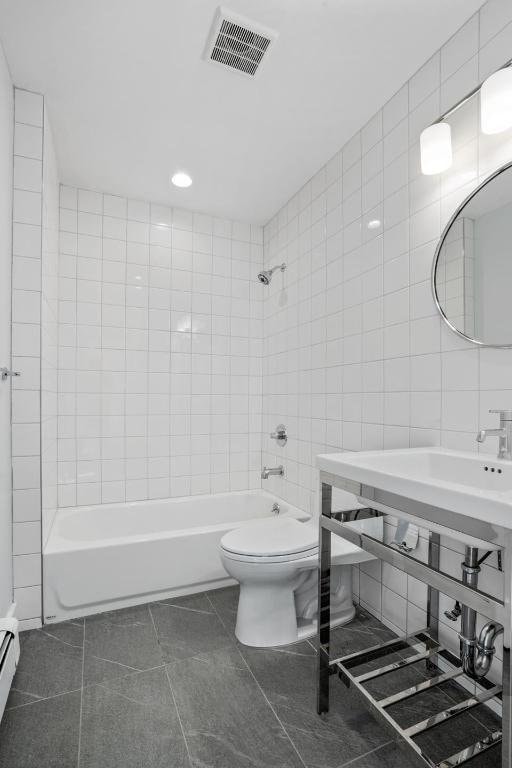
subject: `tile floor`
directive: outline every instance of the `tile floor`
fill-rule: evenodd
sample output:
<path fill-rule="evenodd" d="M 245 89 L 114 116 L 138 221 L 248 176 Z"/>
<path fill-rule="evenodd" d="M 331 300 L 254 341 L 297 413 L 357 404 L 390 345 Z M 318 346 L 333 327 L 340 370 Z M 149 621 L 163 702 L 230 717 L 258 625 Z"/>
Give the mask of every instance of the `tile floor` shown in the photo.
<path fill-rule="evenodd" d="M 416 763 L 410 752 L 403 752 L 352 693 L 333 677 L 330 714 L 323 720 L 315 713 L 315 642 L 304 642 L 284 648 L 260 650 L 239 645 L 233 637 L 238 590 L 231 588 L 97 615 L 27 632 L 22 635 L 22 657 L 0 729 L 0 768 L 254 768 L 412 768 Z M 334 652 L 347 653 L 392 637 L 392 633 L 361 609 L 354 623 L 333 632 Z M 457 719 L 457 738 L 447 731 L 443 757 L 486 733 L 494 724 L 485 711 L 480 717 L 467 715 Z M 501 764 L 499 746 L 470 762 L 471 768 L 496 768 Z M 433 704 L 428 695 L 423 702 L 403 705 L 401 717 L 414 721 Z M 436 694 L 446 703 L 458 697 L 454 685 Z M 425 737 L 428 748 L 441 748 L 444 739 Z"/>

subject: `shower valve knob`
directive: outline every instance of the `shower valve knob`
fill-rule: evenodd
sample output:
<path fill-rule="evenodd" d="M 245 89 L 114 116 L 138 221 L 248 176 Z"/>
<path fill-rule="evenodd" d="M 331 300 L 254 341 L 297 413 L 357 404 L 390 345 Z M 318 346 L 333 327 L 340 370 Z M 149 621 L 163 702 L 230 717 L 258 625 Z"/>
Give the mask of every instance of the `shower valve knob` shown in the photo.
<path fill-rule="evenodd" d="M 10 370 L 6 367 L 0 367 L 0 372 L 1 380 L 5 380 L 9 377 L 18 377 L 21 375 L 20 372 L 16 371 Z"/>
<path fill-rule="evenodd" d="M 286 445 L 287 441 L 287 437 L 286 428 L 284 424 L 278 424 L 274 432 L 270 433 L 270 438 L 276 440 L 277 444 L 282 447 Z"/>

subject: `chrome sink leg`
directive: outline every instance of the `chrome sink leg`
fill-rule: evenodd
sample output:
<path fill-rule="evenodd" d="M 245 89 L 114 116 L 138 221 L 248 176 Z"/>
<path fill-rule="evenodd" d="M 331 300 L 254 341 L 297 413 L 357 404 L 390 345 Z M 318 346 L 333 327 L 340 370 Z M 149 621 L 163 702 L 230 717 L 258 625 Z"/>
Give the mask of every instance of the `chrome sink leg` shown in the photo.
<path fill-rule="evenodd" d="M 512 626 L 511 615 L 512 585 L 512 534 L 508 533 L 506 546 L 503 551 L 504 591 L 504 598 L 507 614 L 507 619 L 504 623 L 502 684 L 503 688 L 502 695 L 502 768 L 509 768 L 512 764 L 512 675 L 510 654 Z"/>
<path fill-rule="evenodd" d="M 439 591 L 428 585 L 427 598 L 427 627 L 429 634 L 434 640 L 438 640 L 439 632 Z M 430 531 L 429 536 L 428 565 L 438 570 L 440 566 L 440 534 Z M 432 671 L 436 669 L 438 659 L 435 657 L 431 659 L 427 659 L 426 664 L 427 671 Z"/>
<path fill-rule="evenodd" d="M 329 683 L 330 671 L 329 654 L 330 632 L 330 607 L 331 575 L 330 571 L 331 549 L 331 532 L 321 526 L 322 517 L 332 518 L 332 487 L 321 482 L 321 512 L 319 522 L 319 531 L 320 541 L 318 591 L 318 675 L 317 708 L 318 714 L 328 713 L 329 707 Z"/>

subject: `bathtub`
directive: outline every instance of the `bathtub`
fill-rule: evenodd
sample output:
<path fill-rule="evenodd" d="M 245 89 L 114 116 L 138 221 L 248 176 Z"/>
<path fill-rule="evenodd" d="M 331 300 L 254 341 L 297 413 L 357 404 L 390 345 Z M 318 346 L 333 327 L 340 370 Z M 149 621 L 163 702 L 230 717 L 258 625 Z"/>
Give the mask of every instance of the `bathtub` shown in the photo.
<path fill-rule="evenodd" d="M 49 623 L 155 600 L 168 598 L 234 584 L 223 568 L 218 551 L 221 538 L 227 532 L 252 520 L 273 516 L 272 505 L 277 500 L 281 509 L 280 514 L 306 520 L 309 515 L 263 491 L 246 491 L 201 496 L 61 509 L 56 514 L 43 554 L 43 577 L 44 622 Z"/>

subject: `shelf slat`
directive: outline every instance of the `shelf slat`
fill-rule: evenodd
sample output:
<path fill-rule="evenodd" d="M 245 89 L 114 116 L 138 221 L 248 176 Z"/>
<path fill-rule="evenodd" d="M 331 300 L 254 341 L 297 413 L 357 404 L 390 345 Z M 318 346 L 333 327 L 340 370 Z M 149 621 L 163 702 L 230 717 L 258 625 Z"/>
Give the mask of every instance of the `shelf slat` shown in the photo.
<path fill-rule="evenodd" d="M 360 684 L 385 675 L 411 665 L 430 658 L 435 655 L 438 655 L 444 648 L 440 646 L 421 653 L 419 653 L 396 662 L 394 662 L 385 666 L 354 677 L 354 680 Z"/>
<path fill-rule="evenodd" d="M 384 708 L 391 706 L 426 690 L 431 689 L 447 681 L 452 680 L 464 674 L 460 668 L 431 678 L 378 701 L 379 705 Z"/>
<path fill-rule="evenodd" d="M 502 686 L 494 686 L 494 687 L 480 694 L 472 696 L 467 699 L 428 718 L 413 725 L 406 729 L 403 729 L 403 733 L 407 736 L 411 738 L 421 733 L 469 710 L 497 696 L 502 690 Z"/>

